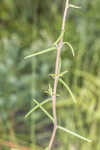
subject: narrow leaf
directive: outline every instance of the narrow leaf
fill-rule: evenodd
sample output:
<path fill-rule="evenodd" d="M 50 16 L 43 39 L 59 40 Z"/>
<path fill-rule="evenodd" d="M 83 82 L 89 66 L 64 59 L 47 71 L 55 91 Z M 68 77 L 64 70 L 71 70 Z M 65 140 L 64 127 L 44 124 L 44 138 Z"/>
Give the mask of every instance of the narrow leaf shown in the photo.
<path fill-rule="evenodd" d="M 66 89 L 67 89 L 71 96 L 74 102 L 76 103 L 76 100 L 71 90 L 67 84 L 60 78 L 59 79 L 60 83 L 62 83 Z"/>
<path fill-rule="evenodd" d="M 49 74 L 49 76 L 53 77 L 53 78 L 57 76 L 60 77 L 64 76 L 67 72 L 68 74 L 68 71 L 66 69 L 65 71 L 60 73 L 61 74 L 55 75 L 57 74 Z"/>
<path fill-rule="evenodd" d="M 61 77 L 65 75 L 65 74 L 69 72 L 66 70 L 65 71 L 60 73 L 60 75 Z"/>
<path fill-rule="evenodd" d="M 75 136 L 85 141 L 89 142 L 93 141 L 80 135 L 65 128 L 60 126 L 58 126 L 58 129 L 64 130 L 63 131 L 73 135 L 74 136 Z"/>
<path fill-rule="evenodd" d="M 71 51 L 73 56 L 75 56 L 74 50 L 72 46 L 69 42 L 63 42 L 63 45 L 66 45 L 64 44 L 68 45 Z"/>
<path fill-rule="evenodd" d="M 54 43 L 54 45 L 57 45 L 59 41 L 60 41 L 64 34 L 64 30 L 63 33 L 62 31 L 60 35 Z"/>
<path fill-rule="evenodd" d="M 25 116 L 26 119 L 32 112 L 33 112 L 41 106 L 49 102 L 50 100 L 51 102 L 51 99 L 47 99 L 41 103 L 38 105 L 37 105 L 28 112 Z"/>
<path fill-rule="evenodd" d="M 77 137 L 85 141 L 90 142 L 91 142 L 91 140 L 84 137 L 72 131 L 70 131 L 70 130 L 58 125 L 57 128 L 62 130 L 70 134 L 72 134 L 72 135 Z M 42 103 L 39 104 L 35 99 L 34 101 L 40 108 L 48 117 L 49 118 L 54 122 L 54 120 L 52 116 L 45 110 L 41 104 Z"/>
<path fill-rule="evenodd" d="M 80 9 L 82 7 L 74 5 L 73 4 L 69 4 L 69 7 L 77 9 Z"/>
<path fill-rule="evenodd" d="M 53 117 L 42 107 L 41 102 L 39 105 L 39 102 L 37 100 L 33 99 L 33 100 L 37 105 L 37 107 L 38 105 L 41 109 L 48 117 L 49 118 L 53 121 L 54 121 Z"/>
<path fill-rule="evenodd" d="M 56 47 L 53 47 L 46 49 L 36 53 L 29 55 L 23 58 L 25 59 L 33 57 L 39 55 L 46 53 L 51 51 L 56 50 Z"/>

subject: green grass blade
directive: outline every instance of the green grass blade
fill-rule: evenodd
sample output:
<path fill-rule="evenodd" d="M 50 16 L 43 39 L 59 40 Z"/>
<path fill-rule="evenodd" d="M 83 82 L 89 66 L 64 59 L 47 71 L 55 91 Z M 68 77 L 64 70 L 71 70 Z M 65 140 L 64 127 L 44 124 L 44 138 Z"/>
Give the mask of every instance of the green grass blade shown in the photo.
<path fill-rule="evenodd" d="M 72 46 L 69 42 L 63 42 L 63 45 L 66 45 L 64 44 L 68 45 L 68 46 L 70 49 L 72 53 L 72 54 L 74 58 L 75 54 L 74 50 Z"/>
<path fill-rule="evenodd" d="M 77 102 L 71 90 L 67 84 L 60 78 L 59 79 L 60 83 L 62 83 L 66 89 L 67 89 L 70 94 L 72 98 L 75 103 Z"/>
<path fill-rule="evenodd" d="M 65 128 L 60 126 L 58 126 L 58 130 L 59 129 L 70 134 L 72 134 L 72 135 L 77 137 L 85 141 L 89 142 L 93 141 L 80 135 Z"/>
<path fill-rule="evenodd" d="M 36 53 L 29 55 L 23 58 L 26 59 L 39 55 L 46 53 L 51 51 L 56 50 L 56 47 L 53 47 L 46 49 Z"/>
<path fill-rule="evenodd" d="M 51 102 L 51 99 L 47 99 L 41 103 L 38 105 L 37 105 L 28 112 L 25 116 L 26 119 L 32 112 L 33 112 L 41 106 L 49 102 L 50 100 Z"/>

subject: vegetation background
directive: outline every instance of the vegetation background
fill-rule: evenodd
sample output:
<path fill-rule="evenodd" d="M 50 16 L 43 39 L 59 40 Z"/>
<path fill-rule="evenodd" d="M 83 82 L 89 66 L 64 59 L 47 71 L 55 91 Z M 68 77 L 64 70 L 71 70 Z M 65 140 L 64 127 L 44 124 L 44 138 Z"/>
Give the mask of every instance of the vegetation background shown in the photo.
<path fill-rule="evenodd" d="M 43 92 L 48 89 L 48 84 L 54 81 L 47 75 L 54 72 L 56 52 L 52 52 L 39 56 L 30 59 L 24 60 L 24 56 L 48 47 L 56 40 L 60 33 L 61 23 L 65 1 L 66 0 L 0 0 L 0 150 L 12 150 L 15 148 L 18 150 L 23 150 L 27 149 L 40 150 L 47 146 L 49 141 L 52 128 L 52 123 L 40 109 L 30 115 L 28 119 L 24 118 L 25 114 L 35 106 L 31 99 L 36 98 L 40 103 L 48 96 Z M 60 96 L 57 100 L 57 110 L 58 122 L 66 128 L 67 128 L 93 140 L 90 144 L 75 137 L 60 131 L 57 134 L 54 146 L 54 149 L 61 150 L 100 150 L 100 0 L 71 0 L 71 3 L 81 6 L 81 9 L 70 9 L 68 21 L 66 27 L 65 40 L 71 43 L 75 50 L 75 57 L 73 58 L 68 48 L 66 46 L 62 52 L 62 71 L 69 70 L 69 73 L 63 77 L 65 81 L 70 87 L 76 98 L 78 104 L 74 104 L 70 96 L 64 87 L 59 84 L 58 89 L 58 93 Z M 44 105 L 48 112 L 52 113 L 51 104 Z M 21 145 L 20 149 L 17 145 Z"/>

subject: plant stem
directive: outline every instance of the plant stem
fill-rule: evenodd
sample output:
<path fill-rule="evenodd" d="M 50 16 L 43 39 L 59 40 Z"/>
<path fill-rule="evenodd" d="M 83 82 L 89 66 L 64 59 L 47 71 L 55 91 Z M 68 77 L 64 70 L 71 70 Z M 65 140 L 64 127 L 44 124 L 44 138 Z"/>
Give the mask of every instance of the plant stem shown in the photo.
<path fill-rule="evenodd" d="M 54 86 L 53 90 L 52 103 L 52 107 L 54 122 L 54 126 L 52 134 L 48 148 L 48 150 L 51 150 L 55 137 L 57 128 L 57 123 L 56 108 L 56 94 L 59 77 L 58 75 L 59 73 L 59 67 L 60 59 L 61 49 L 63 45 L 63 35 L 57 46 L 57 51 L 56 62 L 55 69 L 55 73 L 56 77 L 55 75 Z M 68 12 L 69 4 L 69 0 L 66 0 L 64 13 L 62 23 L 61 33 L 64 32 L 65 28 L 66 18 Z"/>

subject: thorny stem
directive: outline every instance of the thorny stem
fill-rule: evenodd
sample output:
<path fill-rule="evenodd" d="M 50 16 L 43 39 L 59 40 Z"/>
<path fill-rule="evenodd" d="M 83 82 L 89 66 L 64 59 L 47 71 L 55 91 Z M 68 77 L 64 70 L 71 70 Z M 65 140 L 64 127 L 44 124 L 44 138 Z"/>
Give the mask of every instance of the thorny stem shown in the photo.
<path fill-rule="evenodd" d="M 55 75 L 54 86 L 53 90 L 52 103 L 52 107 L 54 122 L 54 126 L 52 134 L 48 148 L 48 150 L 51 150 L 55 137 L 57 128 L 57 123 L 56 108 L 56 94 L 58 82 L 59 76 L 58 77 L 59 71 L 59 65 L 60 59 L 61 49 L 63 45 L 63 35 L 57 46 L 57 51 L 56 62 L 55 69 L 55 73 L 56 77 Z M 65 28 L 66 18 L 68 12 L 69 4 L 69 0 L 66 0 L 64 13 L 63 18 L 62 24 L 61 33 L 64 32 Z"/>

